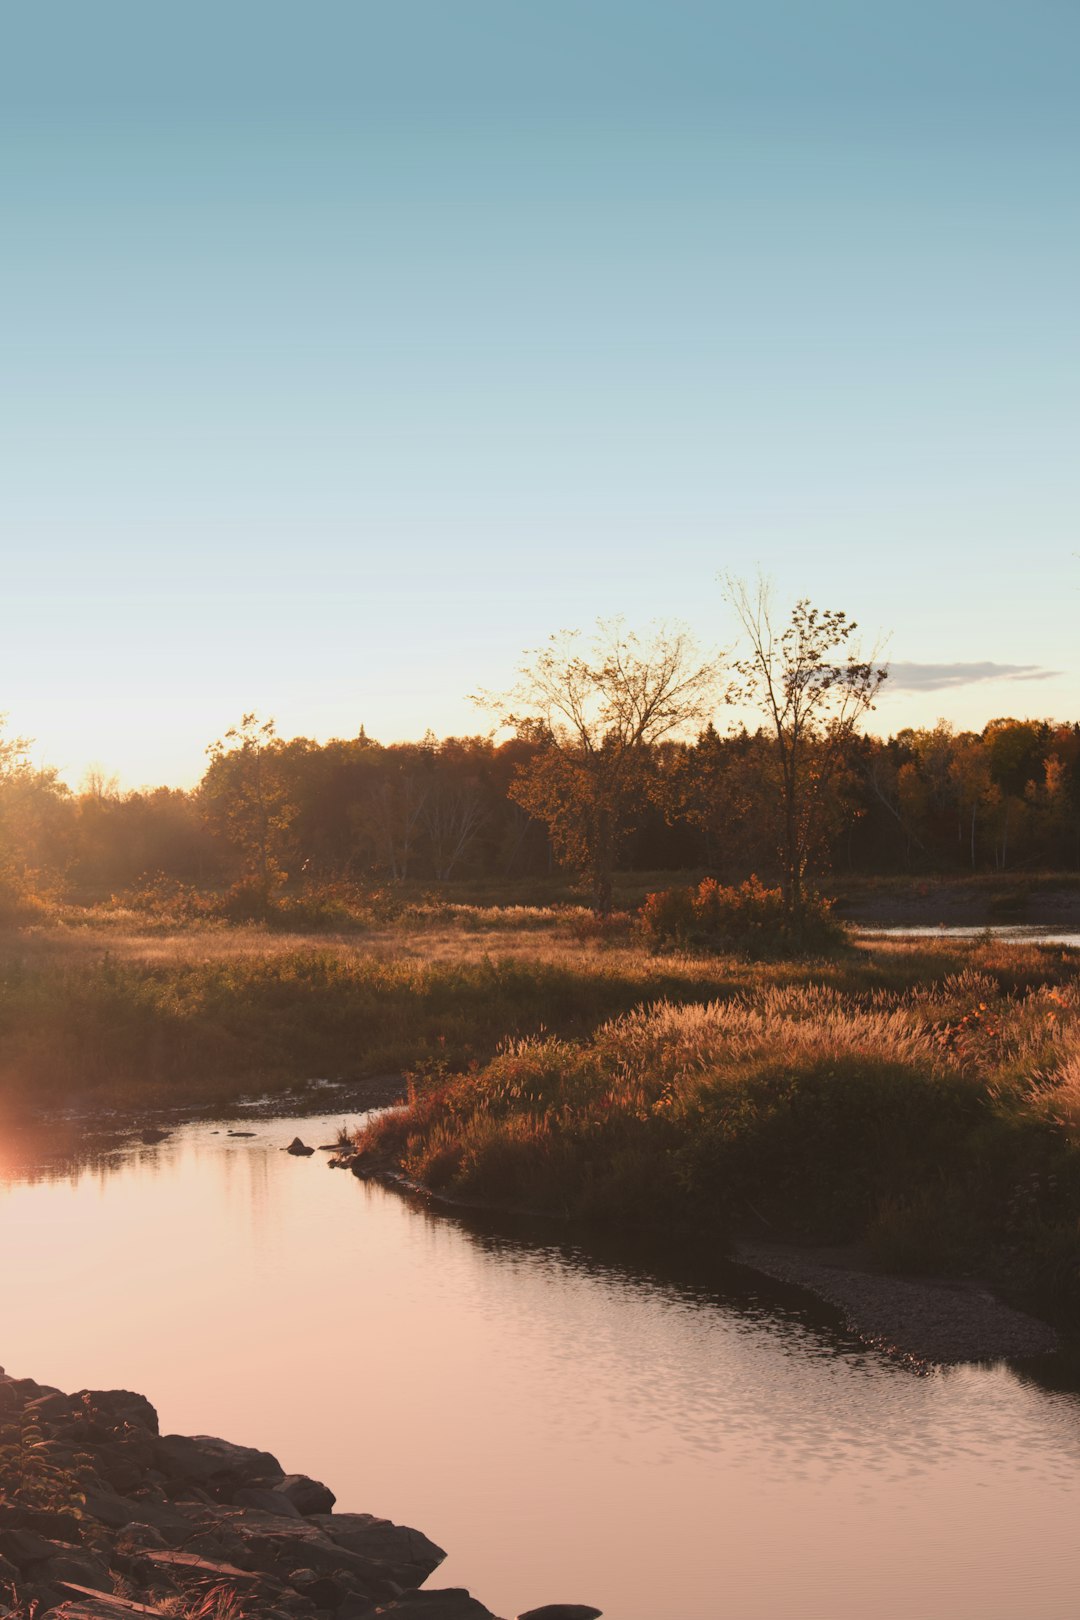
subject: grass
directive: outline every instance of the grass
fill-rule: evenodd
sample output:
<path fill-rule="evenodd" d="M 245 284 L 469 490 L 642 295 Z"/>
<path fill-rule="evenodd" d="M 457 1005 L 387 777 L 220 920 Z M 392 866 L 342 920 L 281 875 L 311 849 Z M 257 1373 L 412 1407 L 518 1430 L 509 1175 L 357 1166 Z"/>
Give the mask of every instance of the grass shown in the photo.
<path fill-rule="evenodd" d="M 625 915 L 600 929 L 583 908 L 468 906 L 412 904 L 400 917 L 357 933 L 297 934 L 257 927 L 138 928 L 84 919 L 77 928 L 54 924 L 0 935 L 0 1104 L 42 1112 L 73 1104 L 135 1109 L 166 1104 L 216 1106 L 249 1091 L 282 1089 L 316 1076 L 355 1079 L 427 1065 L 462 1068 L 492 1059 L 505 1041 L 546 1035 L 583 1039 L 607 1020 L 648 1003 L 694 1004 L 813 984 L 861 997 L 929 987 L 956 967 L 957 951 L 937 941 L 882 945 L 817 964 L 757 964 L 689 952 L 656 953 L 645 946 Z M 1000 959 L 1002 982 L 1019 992 L 1047 976 L 1044 961 L 1029 954 Z"/>
<path fill-rule="evenodd" d="M 411 1077 L 408 1107 L 375 1120 L 357 1144 L 372 1166 L 393 1165 L 435 1190 L 475 1200 L 514 1204 L 583 1219 L 710 1233 L 721 1243 L 736 1228 L 813 1241 L 860 1241 L 887 1268 L 932 1271 L 981 1267 L 1058 1317 L 1080 1322 L 1080 958 L 1061 949 L 988 943 L 926 948 L 895 943 L 816 969 L 757 968 L 713 999 L 680 1005 L 668 998 L 621 1015 L 579 1038 L 552 1035 L 507 1041 L 491 1061 L 458 1073 L 441 1066 Z"/>
<path fill-rule="evenodd" d="M 169 932 L 91 925 L 32 929 L 0 939 L 0 1104 L 44 1111 L 73 1103 L 134 1109 L 171 1102 L 210 1106 L 251 1090 L 282 1088 L 316 1076 L 359 1078 L 441 1061 L 460 1065 L 492 1056 L 503 1039 L 549 1031 L 578 1035 L 647 999 L 692 1001 L 730 992 L 748 972 L 711 959 L 650 954 L 624 924 L 597 933 L 584 910 L 457 908 L 450 912 L 430 908 L 357 936 L 282 933 L 259 928 L 191 928 Z"/>

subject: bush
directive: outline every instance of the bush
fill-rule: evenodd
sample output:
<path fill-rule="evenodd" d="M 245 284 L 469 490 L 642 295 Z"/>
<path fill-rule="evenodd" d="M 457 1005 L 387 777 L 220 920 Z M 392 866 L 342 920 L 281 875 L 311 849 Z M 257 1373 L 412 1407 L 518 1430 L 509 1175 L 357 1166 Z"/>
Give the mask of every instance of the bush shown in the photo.
<path fill-rule="evenodd" d="M 36 892 L 26 876 L 10 866 L 0 865 L 0 927 L 19 927 L 44 920 L 48 913 L 48 907 L 45 902 Z"/>
<path fill-rule="evenodd" d="M 832 916 L 831 903 L 815 895 L 805 896 L 798 916 L 787 916 L 781 889 L 765 887 L 755 875 L 738 886 L 726 887 L 707 877 L 697 887 L 675 888 L 648 895 L 640 911 L 640 925 L 647 938 L 657 945 L 672 943 L 709 950 L 727 950 L 756 959 L 782 956 L 819 955 L 835 952 L 845 941 L 844 929 Z"/>

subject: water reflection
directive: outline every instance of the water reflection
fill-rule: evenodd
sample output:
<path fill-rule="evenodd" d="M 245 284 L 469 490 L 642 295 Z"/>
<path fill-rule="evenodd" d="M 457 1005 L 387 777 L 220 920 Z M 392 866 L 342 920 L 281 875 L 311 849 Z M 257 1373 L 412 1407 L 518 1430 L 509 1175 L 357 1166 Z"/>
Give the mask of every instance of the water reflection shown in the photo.
<path fill-rule="evenodd" d="M 845 1337 L 834 1316 L 796 1292 L 721 1263 L 708 1251 L 669 1253 L 613 1241 L 582 1248 L 556 1227 L 441 1213 L 280 1150 L 298 1130 L 311 1143 L 333 1139 L 338 1115 L 321 1121 L 259 1122 L 252 1140 L 187 1126 L 159 1145 L 105 1150 L 78 1169 L 72 1160 L 9 1174 L 0 1193 L 0 1263 L 8 1301 L 0 1361 L 65 1387 L 123 1384 L 152 1394 L 169 1429 L 220 1433 L 274 1450 L 286 1465 L 328 1479 L 343 1505 L 415 1522 L 452 1551 L 439 1583 L 469 1585 L 499 1613 L 562 1597 L 597 1602 L 613 1620 L 711 1620 L 719 1613 L 776 1620 L 798 1614 L 948 1615 L 959 1620 L 1056 1620 L 1072 1611 L 1078 1569 L 1074 1527 L 1080 1496 L 1080 1408 L 1071 1390 L 1053 1391 L 1005 1366 L 954 1369 L 919 1378 Z"/>

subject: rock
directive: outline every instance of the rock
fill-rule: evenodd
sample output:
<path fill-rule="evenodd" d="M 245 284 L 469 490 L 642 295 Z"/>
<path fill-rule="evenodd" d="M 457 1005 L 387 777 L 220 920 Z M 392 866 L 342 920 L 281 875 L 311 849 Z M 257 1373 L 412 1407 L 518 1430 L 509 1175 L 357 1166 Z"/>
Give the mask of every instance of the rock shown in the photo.
<path fill-rule="evenodd" d="M 297 1519 L 302 1517 L 301 1511 L 294 1501 L 276 1487 L 249 1486 L 240 1488 L 233 1493 L 232 1500 L 236 1506 L 258 1510 L 273 1515 Z"/>
<path fill-rule="evenodd" d="M 123 1528 L 115 1543 L 116 1552 L 122 1555 L 129 1555 L 151 1549 L 164 1549 L 168 1546 L 160 1530 L 149 1524 L 134 1522 Z"/>
<path fill-rule="evenodd" d="M 418 1585 L 444 1561 L 447 1553 L 419 1531 L 367 1514 L 342 1513 L 312 1516 L 310 1522 L 319 1526 L 339 1546 L 390 1567 L 395 1579 L 401 1584 Z M 410 1571 L 422 1571 L 415 1581 L 403 1582 L 396 1572 L 398 1568 Z"/>
<path fill-rule="evenodd" d="M 227 1133 L 228 1137 L 241 1138 L 253 1138 L 257 1135 L 254 1131 L 240 1130 L 236 1130 L 230 1129 Z"/>
<path fill-rule="evenodd" d="M 284 1470 L 272 1454 L 232 1443 L 216 1437 L 169 1435 L 157 1439 L 154 1449 L 155 1464 L 169 1479 L 192 1485 L 235 1485 L 275 1483 L 284 1477 Z"/>
<path fill-rule="evenodd" d="M 301 1595 L 308 1598 L 318 1609 L 337 1610 L 349 1592 L 343 1582 L 335 1576 L 324 1575 L 318 1576 L 311 1572 L 313 1578 L 301 1582 L 297 1580 L 298 1572 L 294 1572 L 291 1581 Z"/>
<path fill-rule="evenodd" d="M 256 1529 L 237 1522 L 236 1529 L 243 1539 L 248 1561 L 257 1567 L 285 1578 L 297 1570 L 311 1570 L 316 1576 L 350 1574 L 374 1601 L 386 1594 L 383 1584 L 389 1575 L 393 1580 L 395 1592 L 407 1584 L 397 1578 L 397 1570 L 339 1546 L 313 1528 L 308 1520 L 279 1520 Z"/>
<path fill-rule="evenodd" d="M 145 1454 L 142 1459 L 130 1449 L 119 1445 L 97 1446 L 96 1464 L 99 1472 L 111 1488 L 124 1495 L 135 1490 L 143 1481 L 149 1462 Z"/>
<path fill-rule="evenodd" d="M 0 1527 L 0 1552 L 20 1568 L 37 1561 L 46 1560 L 56 1552 L 58 1543 L 30 1529 Z"/>
<path fill-rule="evenodd" d="M 517 1617 L 517 1620 L 599 1620 L 602 1611 L 594 1607 L 586 1605 L 556 1603 L 544 1605 L 526 1611 Z"/>
<path fill-rule="evenodd" d="M 132 1615 L 161 1616 L 162 1610 L 112 1595 L 101 1594 L 82 1596 L 76 1600 L 62 1602 L 59 1607 L 52 1610 L 55 1620 L 132 1620 Z"/>
<path fill-rule="evenodd" d="M 156 1410 L 149 1400 L 140 1394 L 124 1390 L 81 1390 L 74 1399 L 86 1403 L 113 1423 L 126 1422 L 138 1428 L 145 1429 L 156 1436 L 159 1432 L 159 1422 Z"/>
<path fill-rule="evenodd" d="M 261 1573 L 246 1571 L 228 1563 L 208 1560 L 195 1553 L 179 1550 L 148 1549 L 145 1555 L 147 1562 L 172 1572 L 202 1578 L 211 1578 L 214 1582 L 227 1581 L 254 1582 L 262 1579 Z"/>
<path fill-rule="evenodd" d="M 375 1611 L 378 1600 L 356 1594 L 350 1594 L 344 1599 L 337 1612 L 334 1620 L 369 1620 Z M 388 1591 L 382 1595 L 382 1602 L 392 1601 L 401 1594 L 397 1591 Z"/>
<path fill-rule="evenodd" d="M 80 1522 L 73 1514 L 46 1509 L 26 1507 L 0 1502 L 0 1528 L 31 1530 L 51 1541 L 62 1541 L 75 1544 L 81 1540 Z"/>
<path fill-rule="evenodd" d="M 74 1582 L 95 1590 L 111 1593 L 112 1583 L 108 1568 L 98 1559 L 89 1554 L 82 1548 L 68 1547 L 58 1543 L 54 1545 L 59 1549 L 44 1565 L 40 1570 L 33 1569 L 29 1572 L 31 1580 L 44 1580 L 54 1586 L 69 1582 Z"/>
<path fill-rule="evenodd" d="M 290 1154 L 296 1156 L 311 1156 L 316 1150 L 312 1147 L 307 1145 L 298 1137 L 294 1137 L 293 1141 L 289 1144 L 285 1151 Z"/>
<path fill-rule="evenodd" d="M 44 1395 L 54 1395 L 63 1393 L 54 1387 L 41 1385 L 31 1378 L 10 1379 L 11 1386 L 18 1391 L 24 1403 Z"/>
<path fill-rule="evenodd" d="M 81 1515 L 0 1499 L 0 1620 L 11 1620 L 16 1595 L 18 1619 L 55 1610 L 61 1620 L 128 1620 L 139 1615 L 165 1620 L 193 1611 L 210 1587 L 240 1588 L 242 1612 L 251 1620 L 371 1620 L 383 1614 L 401 1620 L 496 1620 L 466 1589 L 418 1590 L 446 1554 L 419 1531 L 369 1514 L 333 1513 L 335 1495 L 324 1483 L 302 1474 L 286 1474 L 273 1454 L 212 1436 L 159 1435 L 157 1411 L 143 1396 L 124 1390 L 82 1390 L 71 1396 L 29 1379 L 10 1379 L 0 1370 L 0 1423 L 27 1411 L 37 1455 L 72 1472 L 84 1495 Z M 590 1620 L 601 1612 L 584 1606 L 551 1605 L 530 1613 L 527 1620 Z M 117 1597 L 110 1588 L 119 1580 L 132 1598 Z M 314 1152 L 297 1139 L 293 1147 L 307 1155 Z"/>
<path fill-rule="evenodd" d="M 26 1402 L 23 1415 L 36 1421 L 50 1421 L 58 1418 L 69 1417 L 79 1410 L 80 1404 L 76 1398 L 62 1393 L 51 1393 L 32 1398 Z"/>
<path fill-rule="evenodd" d="M 336 1496 L 327 1486 L 304 1475 L 293 1474 L 286 1476 L 273 1487 L 273 1492 L 281 1494 L 293 1503 L 303 1516 L 330 1514 L 336 1501 Z"/>
<path fill-rule="evenodd" d="M 67 1593 L 63 1587 L 54 1587 L 42 1582 L 25 1586 L 22 1590 L 23 1600 L 30 1612 L 37 1615 L 50 1610 L 54 1610 L 64 1603 Z M 24 1609 L 23 1614 L 28 1611 Z"/>
<path fill-rule="evenodd" d="M 499 1620 L 463 1587 L 413 1592 L 373 1610 L 372 1617 L 393 1616 L 397 1620 Z"/>
<path fill-rule="evenodd" d="M 145 1500 L 131 1500 L 104 1488 L 85 1492 L 85 1510 L 87 1515 L 110 1529 L 123 1529 L 135 1522 L 151 1524 L 168 1538 L 171 1532 L 182 1536 L 191 1533 L 191 1522 L 174 1508 Z"/>

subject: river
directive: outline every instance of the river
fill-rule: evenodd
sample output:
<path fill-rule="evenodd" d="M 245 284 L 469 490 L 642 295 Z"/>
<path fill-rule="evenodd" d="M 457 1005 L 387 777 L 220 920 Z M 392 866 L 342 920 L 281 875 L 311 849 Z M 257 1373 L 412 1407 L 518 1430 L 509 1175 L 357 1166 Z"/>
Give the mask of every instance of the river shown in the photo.
<path fill-rule="evenodd" d="M 1057 928 L 1044 924 L 962 925 L 950 924 L 884 924 L 852 922 L 848 924 L 856 934 L 877 939 L 900 938 L 938 938 L 944 940 L 972 940 L 992 936 L 996 940 L 1007 943 L 1047 944 L 1080 949 L 1080 930 L 1067 924 Z"/>
<path fill-rule="evenodd" d="M 1003 1364 L 917 1373 L 849 1340 L 813 1304 L 708 1258 L 672 1257 L 664 1264 L 580 1249 L 551 1228 L 534 1230 L 448 1215 L 281 1149 L 296 1132 L 312 1143 L 330 1142 L 341 1115 L 248 1123 L 253 1137 L 229 1136 L 227 1123 L 186 1125 L 155 1147 L 140 1144 L 81 1159 L 48 1142 L 8 1133 L 0 1140 L 0 1261 L 5 1305 L 0 1356 L 9 1371 L 68 1388 L 125 1386 L 149 1394 L 167 1431 L 214 1433 L 274 1451 L 285 1467 L 327 1480 L 343 1507 L 414 1523 L 450 1551 L 433 1584 L 464 1584 L 501 1615 L 554 1599 L 596 1603 L 610 1620 L 833 1619 L 1064 1620 L 1075 1613 L 1080 1576 L 1080 1398 Z"/>

